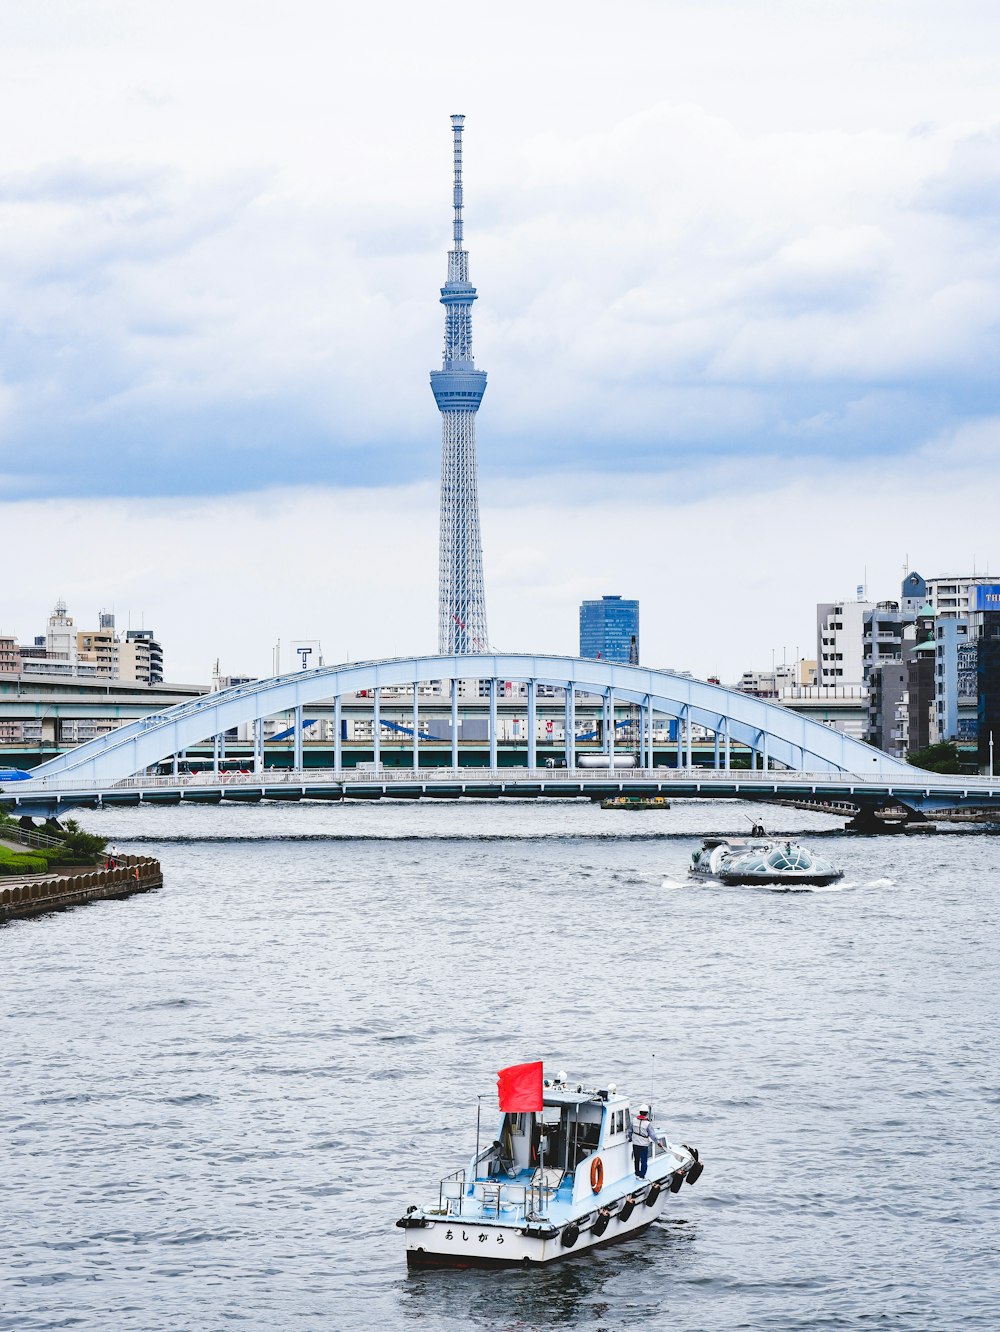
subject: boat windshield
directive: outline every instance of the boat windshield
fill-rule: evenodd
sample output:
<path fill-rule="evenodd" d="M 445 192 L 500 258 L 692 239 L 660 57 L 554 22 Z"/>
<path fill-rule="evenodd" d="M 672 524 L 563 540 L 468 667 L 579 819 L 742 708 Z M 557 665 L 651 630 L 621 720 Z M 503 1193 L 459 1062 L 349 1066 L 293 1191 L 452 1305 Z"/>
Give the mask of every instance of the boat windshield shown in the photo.
<path fill-rule="evenodd" d="M 826 872 L 829 866 L 802 846 L 790 842 L 786 842 L 765 850 L 744 854 L 724 868 L 730 873 L 753 874 L 770 874 L 816 872 Z"/>
<path fill-rule="evenodd" d="M 803 847 L 790 843 L 785 843 L 773 849 L 767 854 L 766 861 L 768 868 L 776 872 L 811 870 L 814 866 L 814 860 L 811 854 Z"/>

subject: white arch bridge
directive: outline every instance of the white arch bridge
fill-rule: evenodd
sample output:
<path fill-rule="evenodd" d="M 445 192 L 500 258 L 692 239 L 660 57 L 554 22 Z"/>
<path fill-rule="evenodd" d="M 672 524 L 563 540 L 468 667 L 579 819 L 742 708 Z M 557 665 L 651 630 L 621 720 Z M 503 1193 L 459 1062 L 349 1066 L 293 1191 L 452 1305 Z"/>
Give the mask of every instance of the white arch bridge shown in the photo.
<path fill-rule="evenodd" d="M 361 797 L 479 796 L 596 796 L 619 793 L 852 803 L 868 811 L 892 803 L 918 814 L 957 805 L 1000 808 L 1000 782 L 982 778 L 944 777 L 918 770 L 832 728 L 750 696 L 676 674 L 636 666 L 556 656 L 487 654 L 401 658 L 322 667 L 240 685 L 168 708 L 80 746 L 33 769 L 31 779 L 0 786 L 0 803 L 18 815 L 56 815 L 70 808 L 117 803 Z M 498 696 L 507 681 L 525 685 L 526 766 L 510 768 L 499 763 Z M 463 682 L 477 681 L 476 706 L 488 711 L 488 760 L 477 767 L 462 765 L 458 736 Z M 373 764 L 345 768 L 341 725 L 345 704 L 356 708 L 359 693 L 370 704 Z M 333 768 L 306 770 L 303 760 L 305 710 L 321 703 L 332 710 L 334 740 Z M 540 688 L 549 713 L 563 705 L 564 766 L 538 768 L 537 740 Z M 607 761 L 602 771 L 578 762 L 576 711 L 582 696 L 590 716 L 599 715 Z M 274 717 L 287 718 L 294 738 L 291 769 L 265 768 L 263 722 Z M 221 761 L 225 732 L 250 723 L 254 736 L 253 772 L 225 773 Z M 427 711 L 450 713 L 450 764 L 442 766 L 438 741 L 433 766 L 427 763 Z M 616 709 L 629 706 L 636 767 L 616 770 Z M 176 771 L 176 755 L 204 741 L 213 743 L 213 768 L 193 776 Z M 381 764 L 384 726 L 408 735 L 409 766 L 388 768 Z M 676 766 L 654 766 L 654 736 L 667 719 L 675 724 Z M 694 766 L 691 737 L 696 726 L 714 736 L 713 767 Z M 413 691 L 403 711 L 409 727 L 385 721 L 383 691 L 393 691 L 392 711 L 400 717 L 399 691 Z M 733 746 L 750 753 L 752 769 L 733 767 Z M 164 776 L 150 772 L 174 755 L 174 773 Z"/>

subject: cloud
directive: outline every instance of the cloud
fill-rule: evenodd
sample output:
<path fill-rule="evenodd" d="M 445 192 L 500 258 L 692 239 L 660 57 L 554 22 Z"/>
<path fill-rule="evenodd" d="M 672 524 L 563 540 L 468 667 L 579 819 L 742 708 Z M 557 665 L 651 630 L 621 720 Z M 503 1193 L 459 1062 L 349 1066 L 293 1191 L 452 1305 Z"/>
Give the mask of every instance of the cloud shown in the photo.
<path fill-rule="evenodd" d="M 503 488 L 484 487 L 482 499 L 485 567 L 491 644 L 498 649 L 577 653 L 578 602 L 613 592 L 640 598 L 642 661 L 735 680 L 745 669 L 815 652 L 815 604 L 848 596 L 866 580 L 873 599 L 896 597 L 905 561 L 927 576 L 989 565 L 1000 575 L 993 500 L 1000 477 L 996 421 L 983 421 L 959 439 L 915 452 L 888 469 L 878 455 L 841 464 L 808 458 L 786 467 L 777 457 L 683 466 L 671 473 L 646 472 L 627 484 L 582 471 L 558 486 L 536 476 L 516 476 Z M 0 504 L 5 549 L 25 552 L 23 572 L 7 583 L 2 627 L 28 640 L 40 631 L 56 597 L 64 597 L 81 628 L 93 624 L 100 609 L 114 608 L 120 627 L 143 620 L 163 641 L 170 678 L 205 682 L 217 656 L 224 671 L 269 674 L 274 642 L 319 638 L 328 661 L 423 653 L 436 649 L 437 487 L 425 482 L 412 486 L 283 488 L 243 495 L 171 500 L 25 500 Z M 961 514 L 961 535 L 948 519 Z"/>
<path fill-rule="evenodd" d="M 18 80 L 0 91 L 0 111 L 23 126 L 0 177 L 0 374 L 10 401 L 0 423 L 0 471 L 35 496 L 209 495 L 282 485 L 410 484 L 435 476 L 438 424 L 426 377 L 439 358 L 449 195 L 448 109 L 467 106 L 467 233 L 480 299 L 474 313 L 477 359 L 491 376 L 479 423 L 482 475 L 499 484 L 512 472 L 555 485 L 576 468 L 626 479 L 684 469 L 699 493 L 714 482 L 713 460 L 778 459 L 895 456 L 980 416 L 994 391 L 1000 278 L 991 221 L 998 167 L 990 45 L 999 23 L 992 7 L 963 2 L 961 23 L 925 4 L 909 8 L 905 59 L 893 55 L 899 32 L 890 7 L 777 4 L 766 16 L 735 3 L 637 4 L 626 23 L 592 2 L 533 11 L 516 1 L 501 26 L 476 10 L 466 17 L 475 68 L 457 70 L 431 19 L 404 6 L 350 15 L 304 0 L 299 23 L 279 22 L 271 7 L 220 3 L 199 16 L 196 50 L 182 17 L 197 12 L 183 0 L 169 14 L 105 3 L 87 24 L 65 3 L 57 26 L 19 9 L 9 37 Z"/>

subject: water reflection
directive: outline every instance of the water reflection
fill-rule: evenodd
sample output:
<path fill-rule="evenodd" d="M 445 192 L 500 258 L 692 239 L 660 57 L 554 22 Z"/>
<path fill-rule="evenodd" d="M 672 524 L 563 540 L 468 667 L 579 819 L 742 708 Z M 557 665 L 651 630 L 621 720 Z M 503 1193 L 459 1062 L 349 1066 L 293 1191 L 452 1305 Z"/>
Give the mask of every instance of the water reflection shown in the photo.
<path fill-rule="evenodd" d="M 658 1221 L 645 1233 L 619 1245 L 605 1247 L 542 1267 L 503 1270 L 423 1271 L 410 1273 L 398 1285 L 399 1309 L 406 1318 L 434 1326 L 476 1327 L 494 1332 L 517 1332 L 542 1327 L 586 1326 L 600 1328 L 609 1317 L 616 1327 L 646 1325 L 662 1311 L 664 1290 L 680 1278 L 690 1259 L 698 1228 L 681 1219 Z"/>

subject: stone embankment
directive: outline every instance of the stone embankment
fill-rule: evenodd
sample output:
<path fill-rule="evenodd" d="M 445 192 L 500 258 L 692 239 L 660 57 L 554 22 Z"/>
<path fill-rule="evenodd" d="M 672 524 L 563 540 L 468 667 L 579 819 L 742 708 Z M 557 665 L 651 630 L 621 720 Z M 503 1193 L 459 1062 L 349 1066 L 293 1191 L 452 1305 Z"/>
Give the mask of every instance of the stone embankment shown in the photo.
<path fill-rule="evenodd" d="M 115 869 L 80 867 L 9 879 L 0 878 L 0 922 L 106 898 L 118 898 L 161 887 L 163 882 L 161 865 L 156 859 L 140 856 L 118 856 Z"/>

